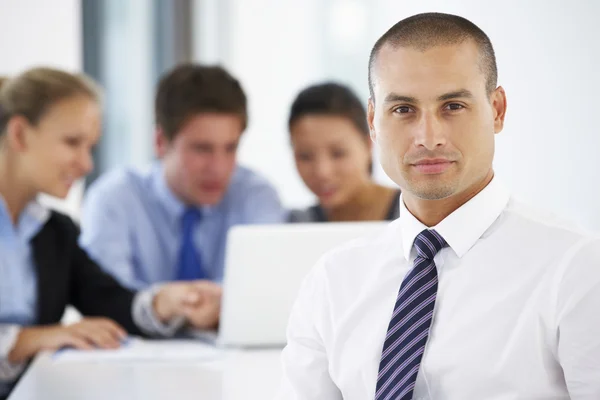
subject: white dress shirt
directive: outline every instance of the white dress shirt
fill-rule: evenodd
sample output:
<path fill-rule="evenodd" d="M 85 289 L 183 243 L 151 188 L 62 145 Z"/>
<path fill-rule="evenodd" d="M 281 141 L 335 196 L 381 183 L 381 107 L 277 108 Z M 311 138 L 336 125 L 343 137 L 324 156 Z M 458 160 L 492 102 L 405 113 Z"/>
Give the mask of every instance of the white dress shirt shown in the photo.
<path fill-rule="evenodd" d="M 426 400 L 600 399 L 600 239 L 514 201 L 496 177 L 485 189 L 433 228 L 446 240 L 449 245 L 435 256 L 439 277 L 439 285 L 432 327 L 417 379 L 413 399 Z M 288 329 L 288 344 L 283 353 L 283 379 L 278 397 L 282 400 L 365 400 L 374 398 L 382 347 L 399 288 L 416 255 L 413 245 L 415 237 L 426 227 L 409 212 L 401 200 L 400 218 L 375 235 L 357 240 L 328 253 L 306 278 L 293 310 Z"/>

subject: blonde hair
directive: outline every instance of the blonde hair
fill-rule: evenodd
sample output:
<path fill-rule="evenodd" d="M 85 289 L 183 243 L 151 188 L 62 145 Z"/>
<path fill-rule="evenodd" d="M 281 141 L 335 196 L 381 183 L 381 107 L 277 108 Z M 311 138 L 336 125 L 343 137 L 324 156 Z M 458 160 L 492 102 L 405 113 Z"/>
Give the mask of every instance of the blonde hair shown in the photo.
<path fill-rule="evenodd" d="M 37 67 L 26 71 L 10 79 L 0 78 L 0 136 L 5 132 L 7 124 L 11 117 L 18 115 L 25 117 L 31 125 L 36 125 L 50 108 L 60 101 L 79 95 L 85 96 L 96 102 L 101 103 L 101 91 L 98 85 L 90 78 L 83 74 L 75 74 L 53 68 Z"/>

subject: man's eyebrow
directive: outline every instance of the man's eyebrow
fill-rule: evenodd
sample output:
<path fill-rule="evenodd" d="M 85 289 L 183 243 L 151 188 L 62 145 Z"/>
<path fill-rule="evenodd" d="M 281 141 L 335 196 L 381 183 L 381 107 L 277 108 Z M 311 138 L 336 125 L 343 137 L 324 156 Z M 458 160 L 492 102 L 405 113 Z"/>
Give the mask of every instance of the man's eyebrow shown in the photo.
<path fill-rule="evenodd" d="M 462 98 L 474 98 L 472 92 L 466 89 L 462 89 L 450 92 L 438 96 L 437 101 L 445 101 L 453 99 Z M 416 98 L 409 96 L 397 94 L 392 92 L 387 95 L 384 99 L 384 102 L 404 102 L 414 104 L 420 103 Z"/>
<path fill-rule="evenodd" d="M 459 90 L 443 94 L 439 96 L 437 100 L 440 101 L 445 101 L 458 98 L 474 98 L 473 94 L 468 90 L 464 89 Z"/>
<path fill-rule="evenodd" d="M 384 102 L 401 102 L 414 103 L 418 103 L 417 99 L 413 97 L 401 95 L 394 93 L 390 93 L 385 97 Z"/>

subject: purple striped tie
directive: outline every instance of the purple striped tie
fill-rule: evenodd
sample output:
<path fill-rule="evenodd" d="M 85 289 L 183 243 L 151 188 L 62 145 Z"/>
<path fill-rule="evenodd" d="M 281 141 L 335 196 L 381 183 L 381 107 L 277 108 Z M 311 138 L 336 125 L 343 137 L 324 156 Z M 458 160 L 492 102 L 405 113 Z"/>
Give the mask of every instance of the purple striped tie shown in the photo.
<path fill-rule="evenodd" d="M 443 248 L 447 245 L 444 239 L 434 230 L 424 230 L 416 238 L 414 244 L 417 254 L 413 267 L 405 277 L 399 291 L 383 347 L 377 382 L 375 400 L 408 400 L 412 398 L 418 372 L 427 341 L 432 321 L 438 285 L 438 277 L 434 257 Z"/>

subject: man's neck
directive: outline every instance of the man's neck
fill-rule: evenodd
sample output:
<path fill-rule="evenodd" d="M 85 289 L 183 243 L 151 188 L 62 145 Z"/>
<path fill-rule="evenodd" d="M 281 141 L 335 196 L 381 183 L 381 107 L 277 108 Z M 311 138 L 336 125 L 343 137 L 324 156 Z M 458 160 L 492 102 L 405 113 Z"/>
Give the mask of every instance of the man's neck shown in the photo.
<path fill-rule="evenodd" d="M 422 223 L 428 227 L 435 226 L 455 211 L 474 197 L 484 189 L 490 183 L 494 176 L 492 169 L 484 179 L 462 192 L 446 198 L 438 200 L 427 200 L 415 197 L 406 191 L 403 195 L 403 200 L 409 212 Z"/>

